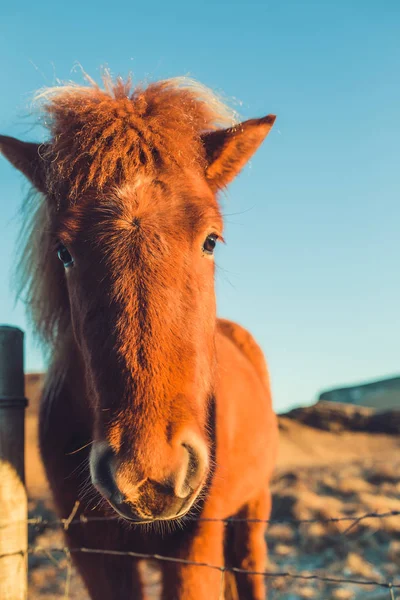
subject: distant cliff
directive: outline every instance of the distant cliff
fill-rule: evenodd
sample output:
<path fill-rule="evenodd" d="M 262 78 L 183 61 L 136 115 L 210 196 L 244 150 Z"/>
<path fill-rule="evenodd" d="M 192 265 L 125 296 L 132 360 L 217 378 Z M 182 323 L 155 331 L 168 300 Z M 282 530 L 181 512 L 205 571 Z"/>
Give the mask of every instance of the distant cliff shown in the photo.
<path fill-rule="evenodd" d="M 358 385 L 334 389 L 322 392 L 319 397 L 318 402 L 324 401 L 349 404 L 374 408 L 378 410 L 400 409 L 400 376 L 398 376 Z"/>
<path fill-rule="evenodd" d="M 366 433 L 377 434 L 400 435 L 400 405 L 398 409 L 377 410 L 373 408 L 326 401 L 322 401 L 312 406 L 295 408 L 284 415 L 281 415 L 280 419 L 284 418 L 294 420 L 310 427 L 338 433 L 342 431 L 362 432 Z"/>

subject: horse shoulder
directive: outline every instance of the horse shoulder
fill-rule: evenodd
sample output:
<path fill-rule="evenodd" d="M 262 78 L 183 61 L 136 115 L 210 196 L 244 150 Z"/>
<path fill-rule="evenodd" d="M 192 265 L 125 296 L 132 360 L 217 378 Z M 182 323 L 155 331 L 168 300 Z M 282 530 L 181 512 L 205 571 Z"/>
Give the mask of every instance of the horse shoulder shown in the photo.
<path fill-rule="evenodd" d="M 222 514 L 234 514 L 245 503 L 263 490 L 270 480 L 276 460 L 278 441 L 278 431 L 276 415 L 273 410 L 267 367 L 262 351 L 250 333 L 239 325 L 227 320 L 219 319 L 217 323 L 217 358 L 218 372 L 216 380 L 216 462 L 217 466 L 209 504 Z M 226 496 L 226 489 L 231 491 Z"/>

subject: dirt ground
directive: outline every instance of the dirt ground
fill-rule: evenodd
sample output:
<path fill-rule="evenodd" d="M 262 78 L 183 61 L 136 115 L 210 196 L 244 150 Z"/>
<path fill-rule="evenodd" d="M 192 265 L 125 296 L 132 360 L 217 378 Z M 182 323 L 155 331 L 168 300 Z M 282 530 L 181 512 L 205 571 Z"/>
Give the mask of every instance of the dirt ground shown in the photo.
<path fill-rule="evenodd" d="M 268 572 L 289 572 L 289 577 L 268 576 L 269 599 L 364 600 L 389 600 L 400 599 L 400 589 L 389 590 L 377 585 L 362 585 L 347 581 L 373 581 L 400 585 L 400 515 L 364 519 L 357 523 L 353 521 L 329 521 L 330 519 L 352 517 L 369 513 L 388 513 L 400 510 L 400 436 L 381 433 L 370 433 L 339 430 L 327 431 L 306 425 L 292 418 L 280 417 L 281 436 L 279 460 L 273 485 L 274 501 L 272 519 L 266 534 L 269 550 Z M 32 550 L 29 559 L 29 598 L 33 600 L 67 598 L 74 600 L 87 600 L 87 595 L 79 578 L 64 552 L 54 552 L 50 549 L 63 547 L 62 534 L 58 526 L 30 526 L 29 541 Z M 27 412 L 26 433 L 27 439 L 26 462 L 30 517 L 40 516 L 47 521 L 54 518 L 50 496 L 37 449 L 37 422 L 38 400 L 42 380 L 41 376 L 27 376 L 27 395 L 31 401 Z M 159 598 L 159 573 L 155 567 L 145 567 L 144 572 L 149 598 Z M 320 581 L 324 577 L 348 580 L 338 583 Z M 297 520 L 308 520 L 312 522 L 298 524 Z M 318 578 L 305 579 L 316 574 Z"/>

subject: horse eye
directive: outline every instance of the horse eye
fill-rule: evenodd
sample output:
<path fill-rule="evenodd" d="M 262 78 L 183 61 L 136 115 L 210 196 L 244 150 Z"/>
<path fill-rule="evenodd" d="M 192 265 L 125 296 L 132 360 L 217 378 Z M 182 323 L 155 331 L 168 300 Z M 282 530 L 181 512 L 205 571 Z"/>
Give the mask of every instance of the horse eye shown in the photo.
<path fill-rule="evenodd" d="M 60 244 L 59 245 L 57 249 L 57 253 L 58 257 L 63 264 L 65 268 L 68 268 L 74 265 L 74 260 L 67 248 L 64 245 Z"/>
<path fill-rule="evenodd" d="M 209 234 L 203 244 L 203 251 L 207 254 L 208 254 L 212 255 L 214 251 L 218 237 L 216 234 Z"/>

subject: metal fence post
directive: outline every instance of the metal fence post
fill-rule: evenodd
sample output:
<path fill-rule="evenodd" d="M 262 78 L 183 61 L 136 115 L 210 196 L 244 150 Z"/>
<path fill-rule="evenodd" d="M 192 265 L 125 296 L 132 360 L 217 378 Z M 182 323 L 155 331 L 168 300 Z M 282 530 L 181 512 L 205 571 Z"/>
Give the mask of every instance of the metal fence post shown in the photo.
<path fill-rule="evenodd" d="M 25 600 L 27 596 L 27 496 L 25 486 L 24 459 L 24 423 L 26 402 L 24 392 L 23 343 L 24 334 L 19 328 L 0 325 L 0 600 Z"/>

